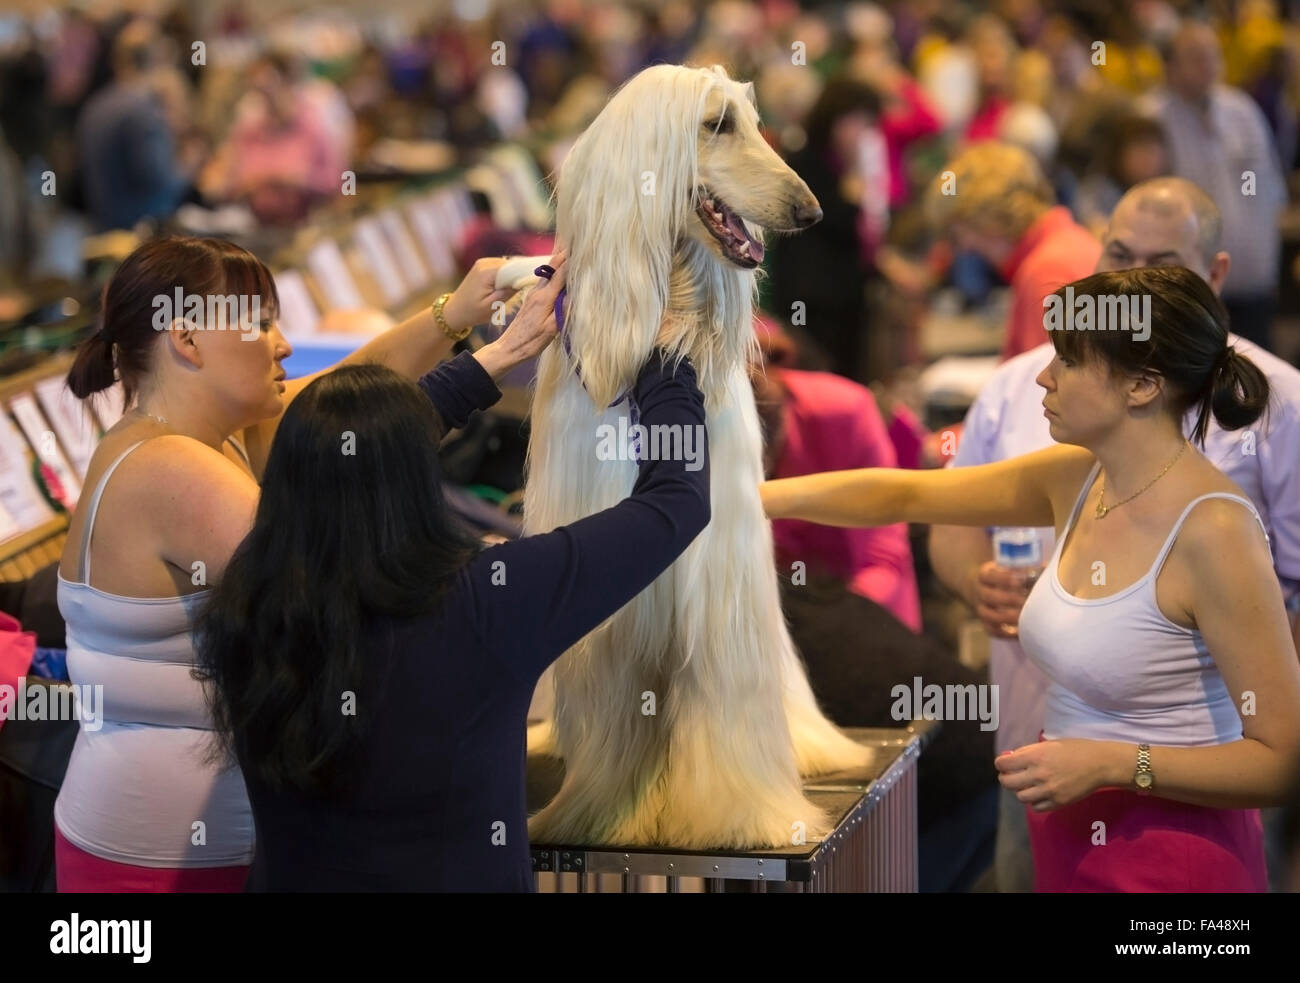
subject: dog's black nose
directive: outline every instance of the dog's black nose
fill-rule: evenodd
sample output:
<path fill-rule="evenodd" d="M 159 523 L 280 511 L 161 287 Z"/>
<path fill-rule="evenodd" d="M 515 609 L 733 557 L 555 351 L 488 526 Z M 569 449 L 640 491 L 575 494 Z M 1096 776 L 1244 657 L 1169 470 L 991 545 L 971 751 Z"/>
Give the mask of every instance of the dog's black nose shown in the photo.
<path fill-rule="evenodd" d="M 817 203 L 795 205 L 793 211 L 793 219 L 797 228 L 805 229 L 819 222 L 823 217 L 823 212 Z"/>

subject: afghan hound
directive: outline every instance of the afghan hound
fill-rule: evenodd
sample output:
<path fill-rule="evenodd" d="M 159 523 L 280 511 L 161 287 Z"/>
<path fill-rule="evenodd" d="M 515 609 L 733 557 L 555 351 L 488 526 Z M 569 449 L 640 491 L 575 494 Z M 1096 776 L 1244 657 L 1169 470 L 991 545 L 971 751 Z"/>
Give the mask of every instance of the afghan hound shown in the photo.
<path fill-rule="evenodd" d="M 827 818 L 803 794 L 800 776 L 865 766 L 872 753 L 833 728 L 817 706 L 781 612 L 771 530 L 760 501 L 762 435 L 746 367 L 756 348 L 752 312 L 756 270 L 764 257 L 763 230 L 794 232 L 821 219 L 818 201 L 761 137 L 751 86 L 732 81 L 724 70 L 660 65 L 644 70 L 624 85 L 575 144 L 560 170 L 556 192 L 557 238 L 569 251 L 562 345 L 552 345 L 541 359 L 532 404 L 528 474 L 524 497 L 526 533 L 541 533 L 612 506 L 630 494 L 638 472 L 637 460 L 601 460 L 596 436 L 630 410 L 616 399 L 632 385 L 665 325 L 665 346 L 692 359 L 704 397 L 711 458 L 712 521 L 680 558 L 645 590 L 561 657 L 554 668 L 555 718 L 529 735 L 532 750 L 558 750 L 566 766 L 559 794 L 529 822 L 533 840 L 558 844 L 663 845 L 681 848 L 773 848 L 823 837 Z"/>

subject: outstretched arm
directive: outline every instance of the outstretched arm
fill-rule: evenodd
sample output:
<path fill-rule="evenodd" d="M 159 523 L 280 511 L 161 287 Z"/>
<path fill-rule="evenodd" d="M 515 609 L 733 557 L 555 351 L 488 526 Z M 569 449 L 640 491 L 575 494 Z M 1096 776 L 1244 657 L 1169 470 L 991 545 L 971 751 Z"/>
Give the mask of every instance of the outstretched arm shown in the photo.
<path fill-rule="evenodd" d="M 439 327 L 430 308 L 425 309 L 368 342 L 343 359 L 339 364 L 382 364 L 413 380 L 417 379 L 449 354 L 454 344 Z M 484 323 L 489 319 L 493 311 L 493 303 L 506 301 L 515 292 L 509 289 L 496 290 L 495 283 L 497 269 L 505 262 L 502 258 L 479 259 L 466 275 L 443 309 L 444 318 L 453 330 Z"/>
<path fill-rule="evenodd" d="M 243 441 L 253 474 L 260 482 L 274 437 L 285 408 L 315 379 L 339 366 L 353 364 L 377 364 L 384 365 L 415 381 L 448 356 L 454 343 L 437 324 L 430 308 L 411 317 L 369 341 L 335 365 L 315 373 L 287 382 L 280 413 L 243 430 Z M 509 296 L 513 291 L 495 292 L 494 287 L 496 268 L 504 262 L 500 258 L 476 262 L 444 309 L 444 317 L 453 330 L 484 322 L 483 310 L 490 310 L 491 301 Z"/>
<path fill-rule="evenodd" d="M 502 396 L 495 383 L 513 368 L 537 356 L 556 335 L 555 302 L 565 282 L 566 269 L 561 261 L 551 281 L 532 290 L 503 335 L 472 354 L 467 352 L 432 369 L 418 380 L 420 387 L 430 398 L 439 414 L 443 432 L 464 427 L 473 411 L 488 409 Z"/>
<path fill-rule="evenodd" d="M 768 518 L 794 518 L 834 526 L 874 526 L 908 522 L 980 526 L 1053 526 L 1055 511 L 1069 494 L 1077 492 L 1094 460 L 1090 452 L 1071 445 L 1057 445 L 1044 450 L 987 465 L 952 469 L 918 471 L 875 468 L 823 473 L 766 482 L 759 489 Z"/>
<path fill-rule="evenodd" d="M 381 364 L 417 381 L 448 356 L 454 343 L 437 325 L 432 310 L 424 310 L 366 343 L 334 366 L 287 383 L 281 413 L 243 431 L 244 442 L 253 475 L 260 481 L 278 424 L 290 402 L 316 378 L 344 364 Z M 557 271 L 551 282 L 534 290 L 502 337 L 476 351 L 472 356 L 493 380 L 499 379 L 516 366 L 537 355 L 555 335 L 554 298 L 564 283 L 566 254 L 561 250 L 550 261 Z M 477 261 L 445 306 L 443 316 L 453 330 L 486 322 L 494 310 L 492 305 L 513 295 L 513 289 L 495 289 L 496 272 L 505 261 L 497 257 Z"/>

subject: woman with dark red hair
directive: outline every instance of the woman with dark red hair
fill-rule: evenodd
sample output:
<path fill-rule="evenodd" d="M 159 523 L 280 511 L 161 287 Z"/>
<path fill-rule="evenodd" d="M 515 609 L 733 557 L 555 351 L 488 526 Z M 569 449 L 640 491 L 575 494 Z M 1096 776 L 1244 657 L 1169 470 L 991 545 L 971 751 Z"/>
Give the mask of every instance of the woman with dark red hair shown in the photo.
<path fill-rule="evenodd" d="M 85 400 L 121 381 L 128 409 L 104 437 L 92 458 L 59 569 L 58 600 L 66 622 L 69 675 L 75 684 L 103 687 L 97 722 L 81 727 L 55 808 L 57 885 L 60 891 L 233 891 L 242 889 L 253 854 L 253 824 L 242 774 L 210 759 L 211 725 L 201 685 L 191 674 L 195 660 L 191 629 L 200 604 L 251 527 L 271 440 L 287 406 L 315 377 L 288 381 L 282 363 L 292 350 L 277 326 L 278 298 L 270 271 L 252 254 L 226 241 L 191 238 L 163 238 L 144 243 L 127 258 L 105 289 L 100 330 L 81 345 L 67 380 L 74 395 Z M 378 363 L 420 384 L 450 428 L 498 395 L 492 381 L 538 353 L 555 334 L 553 302 L 563 282 L 563 259 L 552 285 L 535 291 L 500 340 L 430 371 L 470 329 L 512 292 L 494 289 L 498 260 L 478 261 L 454 294 L 361 347 L 345 363 Z M 347 431 L 336 434 L 340 454 L 353 453 Z"/>

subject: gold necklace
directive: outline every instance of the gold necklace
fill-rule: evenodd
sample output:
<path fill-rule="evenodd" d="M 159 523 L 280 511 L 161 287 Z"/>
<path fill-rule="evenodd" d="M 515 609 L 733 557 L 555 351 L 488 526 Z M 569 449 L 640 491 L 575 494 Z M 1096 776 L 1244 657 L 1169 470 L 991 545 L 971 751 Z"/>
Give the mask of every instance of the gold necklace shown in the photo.
<path fill-rule="evenodd" d="M 1103 504 L 1105 489 L 1105 474 L 1102 475 L 1101 491 L 1095 513 L 1096 519 L 1102 519 L 1111 511 L 1128 502 L 1150 488 L 1161 478 L 1166 474 L 1179 459 L 1189 444 L 1185 439 L 1178 453 L 1170 463 L 1150 482 L 1137 492 L 1120 502 L 1108 507 Z"/>
<path fill-rule="evenodd" d="M 147 412 L 137 406 L 133 408 L 135 412 L 151 420 L 164 425 L 170 425 L 166 419 Z"/>

